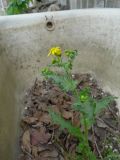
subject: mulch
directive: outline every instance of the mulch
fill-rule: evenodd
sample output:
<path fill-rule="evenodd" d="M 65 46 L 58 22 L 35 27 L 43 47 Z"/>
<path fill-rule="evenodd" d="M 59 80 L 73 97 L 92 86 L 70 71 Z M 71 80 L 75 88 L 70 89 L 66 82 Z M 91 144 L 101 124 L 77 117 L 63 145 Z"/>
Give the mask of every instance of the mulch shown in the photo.
<path fill-rule="evenodd" d="M 63 93 L 63 91 L 50 81 L 41 81 L 36 79 L 35 83 L 33 85 L 27 92 L 24 103 L 25 107 L 25 111 L 20 123 L 21 131 L 20 141 L 20 145 L 21 151 L 19 155 L 19 160 L 70 160 L 67 157 L 68 153 L 76 154 L 76 147 L 78 143 L 77 139 L 69 134 L 66 129 L 60 130 L 60 125 L 53 125 L 51 119 L 50 115 L 48 113 L 48 109 L 51 108 L 56 112 L 60 114 L 65 120 L 70 121 L 74 125 L 81 128 L 81 123 L 79 117 L 79 113 L 75 111 L 70 107 L 73 101 L 73 96 L 69 93 Z M 92 127 L 89 132 L 89 142 L 92 149 L 98 158 L 99 159 L 105 156 L 106 144 L 110 140 L 110 144 L 113 148 L 113 150 L 117 150 L 120 154 L 120 145 L 117 141 L 116 137 L 120 137 L 120 128 L 117 105 L 115 101 L 111 102 L 108 107 L 108 108 L 101 112 L 96 118 L 96 122 Z M 105 96 L 110 94 L 103 91 L 99 86 L 94 78 L 89 74 L 80 74 L 82 75 L 74 74 L 73 78 L 78 80 L 79 83 L 78 86 L 79 91 L 85 87 L 90 87 L 92 96 L 97 99 L 100 99 Z"/>

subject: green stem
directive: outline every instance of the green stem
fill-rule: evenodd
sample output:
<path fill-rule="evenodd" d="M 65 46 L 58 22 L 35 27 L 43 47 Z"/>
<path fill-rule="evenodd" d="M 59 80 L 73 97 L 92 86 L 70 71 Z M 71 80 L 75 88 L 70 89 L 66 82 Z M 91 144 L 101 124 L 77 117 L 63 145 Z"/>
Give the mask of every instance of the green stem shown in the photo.
<path fill-rule="evenodd" d="M 91 155 L 92 153 L 91 153 L 91 150 L 89 145 L 89 142 L 88 142 L 88 126 L 87 125 L 86 119 L 85 116 L 83 115 L 83 119 L 84 119 L 84 133 L 85 133 L 85 143 L 86 143 L 86 151 L 85 152 L 86 152 L 87 157 L 86 157 L 88 160 L 93 160 L 93 158 L 92 158 L 94 155 Z M 92 156 L 92 157 L 91 157 Z"/>
<path fill-rule="evenodd" d="M 84 129 L 85 135 L 85 136 L 87 144 L 88 144 L 88 129 L 85 116 L 83 116 L 84 122 L 84 127 L 85 131 Z"/>

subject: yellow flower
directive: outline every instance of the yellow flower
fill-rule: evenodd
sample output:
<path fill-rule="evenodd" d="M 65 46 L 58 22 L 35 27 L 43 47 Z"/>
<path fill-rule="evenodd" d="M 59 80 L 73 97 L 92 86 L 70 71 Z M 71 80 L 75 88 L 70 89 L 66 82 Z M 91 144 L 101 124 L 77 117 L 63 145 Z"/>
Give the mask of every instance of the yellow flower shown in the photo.
<path fill-rule="evenodd" d="M 62 52 L 60 47 L 54 47 L 50 49 L 48 56 L 53 55 L 57 56 L 61 56 Z"/>

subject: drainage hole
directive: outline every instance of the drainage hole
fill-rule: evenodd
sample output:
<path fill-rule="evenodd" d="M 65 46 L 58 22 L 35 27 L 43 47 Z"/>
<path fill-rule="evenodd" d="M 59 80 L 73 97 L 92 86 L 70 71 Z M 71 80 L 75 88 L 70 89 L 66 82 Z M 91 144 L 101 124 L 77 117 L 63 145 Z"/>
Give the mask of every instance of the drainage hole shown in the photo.
<path fill-rule="evenodd" d="M 53 26 L 53 22 L 49 21 L 46 23 L 46 25 L 50 30 Z"/>

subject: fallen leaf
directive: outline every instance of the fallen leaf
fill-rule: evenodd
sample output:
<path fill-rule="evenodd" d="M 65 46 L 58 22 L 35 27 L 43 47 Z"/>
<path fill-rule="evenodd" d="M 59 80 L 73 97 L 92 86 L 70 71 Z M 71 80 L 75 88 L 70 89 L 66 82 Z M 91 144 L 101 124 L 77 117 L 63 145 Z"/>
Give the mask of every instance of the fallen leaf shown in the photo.
<path fill-rule="evenodd" d="M 52 108 L 53 111 L 59 114 L 60 114 L 60 111 L 59 106 L 55 105 L 53 105 Z"/>
<path fill-rule="evenodd" d="M 75 153 L 75 150 L 77 145 L 78 144 L 74 143 L 69 147 L 69 152 L 71 153 Z"/>
<path fill-rule="evenodd" d="M 49 157 L 53 157 L 54 158 L 58 156 L 58 152 L 54 149 L 55 150 L 46 150 L 40 153 L 40 156 L 45 158 Z"/>
<path fill-rule="evenodd" d="M 27 152 L 31 153 L 31 149 L 30 138 L 30 134 L 29 130 L 28 130 L 24 132 L 22 139 L 22 149 L 27 151 Z"/>
<path fill-rule="evenodd" d="M 43 144 L 48 143 L 49 140 L 51 136 L 51 134 L 47 133 L 46 134 L 46 130 L 45 127 L 41 127 L 39 131 L 35 129 L 32 129 L 30 133 L 31 140 L 31 144 L 34 145 Z"/>
<path fill-rule="evenodd" d="M 28 124 L 34 124 L 39 120 L 35 117 L 26 117 L 22 119 L 22 120 Z"/>
<path fill-rule="evenodd" d="M 64 119 L 68 120 L 73 118 L 73 112 L 71 111 L 62 110 L 62 114 L 63 118 L 66 118 Z"/>
<path fill-rule="evenodd" d="M 64 160 L 64 157 L 60 155 L 60 156 L 59 160 Z"/>
<path fill-rule="evenodd" d="M 38 157 L 38 147 L 34 146 L 32 146 L 32 154 L 35 158 Z"/>
<path fill-rule="evenodd" d="M 39 158 L 35 160 L 58 160 L 58 157 L 54 158 L 52 157 L 43 157 L 39 156 Z M 60 158 L 60 160 L 61 160 L 61 159 Z"/>
<path fill-rule="evenodd" d="M 106 128 L 107 126 L 105 123 L 97 119 L 96 122 L 98 127 L 102 128 Z"/>
<path fill-rule="evenodd" d="M 51 123 L 51 118 L 48 112 L 43 112 L 40 118 L 39 117 L 39 121 L 47 124 Z"/>
<path fill-rule="evenodd" d="M 95 133 L 100 139 L 104 139 L 106 135 L 106 130 L 104 128 L 100 128 L 96 127 L 94 129 Z"/>
<path fill-rule="evenodd" d="M 42 111 L 36 111 L 33 116 L 39 120 L 42 115 Z"/>
<path fill-rule="evenodd" d="M 39 153 L 49 148 L 45 145 L 41 145 L 41 143 L 38 147 L 38 151 Z"/>
<path fill-rule="evenodd" d="M 31 126 L 34 128 L 39 128 L 43 126 L 44 125 L 40 122 L 39 122 L 34 125 Z"/>
<path fill-rule="evenodd" d="M 46 111 L 47 112 L 49 107 L 44 103 L 42 102 L 40 102 L 38 106 L 38 110 L 41 110 L 45 112 Z"/>
<path fill-rule="evenodd" d="M 80 113 L 78 112 L 74 112 L 73 114 L 72 123 L 75 127 L 80 127 Z"/>

